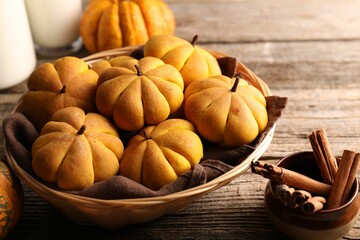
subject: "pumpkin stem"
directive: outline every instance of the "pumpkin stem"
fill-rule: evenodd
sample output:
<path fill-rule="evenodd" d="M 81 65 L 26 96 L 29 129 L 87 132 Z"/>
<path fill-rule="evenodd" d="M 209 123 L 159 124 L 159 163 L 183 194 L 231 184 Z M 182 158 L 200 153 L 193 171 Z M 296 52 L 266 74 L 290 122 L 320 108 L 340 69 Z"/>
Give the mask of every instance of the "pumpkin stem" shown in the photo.
<path fill-rule="evenodd" d="M 62 89 L 60 90 L 60 94 L 62 94 L 66 93 L 66 85 L 63 85 Z"/>
<path fill-rule="evenodd" d="M 137 76 L 142 76 L 143 74 L 141 71 L 139 66 L 138 65 L 134 65 L 137 71 Z"/>
<path fill-rule="evenodd" d="M 236 92 L 238 84 L 239 84 L 240 78 L 239 76 L 236 76 L 235 81 L 231 89 L 231 92 Z"/>
<path fill-rule="evenodd" d="M 151 139 L 151 136 L 149 135 L 148 134 L 144 129 L 143 133 L 146 139 Z"/>
<path fill-rule="evenodd" d="M 79 129 L 77 133 L 78 135 L 82 135 L 85 131 L 86 130 L 86 126 L 84 125 L 82 125 L 80 129 Z"/>
<path fill-rule="evenodd" d="M 198 39 L 198 35 L 195 35 L 192 40 L 191 43 L 193 46 L 194 48 L 195 46 L 195 45 Z"/>
<path fill-rule="evenodd" d="M 242 74 L 243 73 L 239 72 L 235 74 L 235 78 L 236 77 L 242 78 Z"/>

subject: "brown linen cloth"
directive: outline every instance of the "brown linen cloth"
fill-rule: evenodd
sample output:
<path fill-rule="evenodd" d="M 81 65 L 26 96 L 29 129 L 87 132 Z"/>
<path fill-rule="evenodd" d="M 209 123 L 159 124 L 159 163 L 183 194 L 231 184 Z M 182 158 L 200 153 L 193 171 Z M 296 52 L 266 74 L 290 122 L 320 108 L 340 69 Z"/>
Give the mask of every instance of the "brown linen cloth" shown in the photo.
<path fill-rule="evenodd" d="M 142 185 L 123 176 L 118 175 L 104 181 L 96 183 L 91 186 L 80 191 L 73 191 L 69 193 L 101 199 L 124 199 L 163 196 L 200 185 L 220 176 L 230 170 L 243 161 L 256 147 L 263 139 L 279 118 L 283 109 L 285 108 L 288 98 L 273 96 L 266 97 L 269 120 L 267 128 L 252 145 L 245 145 L 231 149 L 226 149 L 217 144 L 211 143 L 204 141 L 204 156 L 200 163 L 195 165 L 194 169 L 183 174 L 178 179 L 156 191 L 154 191 Z M 32 170 L 31 163 L 31 148 L 33 143 L 39 134 L 31 122 L 25 116 L 17 112 L 8 116 L 3 122 L 3 127 L 6 143 L 19 166 L 30 174 L 39 181 L 42 181 L 36 177 Z M 54 184 L 43 183 L 49 186 L 60 191 Z"/>

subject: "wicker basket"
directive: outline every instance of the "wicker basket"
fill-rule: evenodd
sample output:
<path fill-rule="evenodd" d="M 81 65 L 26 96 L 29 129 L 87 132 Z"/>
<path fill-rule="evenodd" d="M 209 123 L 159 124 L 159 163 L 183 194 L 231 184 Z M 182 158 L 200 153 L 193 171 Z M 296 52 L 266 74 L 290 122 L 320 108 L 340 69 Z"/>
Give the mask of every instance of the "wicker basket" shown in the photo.
<path fill-rule="evenodd" d="M 196 199 L 229 183 L 243 173 L 248 170 L 252 162 L 258 160 L 266 150 L 271 143 L 275 130 L 274 126 L 253 152 L 240 164 L 229 171 L 211 181 L 199 186 L 164 196 L 157 197 L 111 200 L 104 200 L 85 197 L 55 190 L 38 181 L 19 166 L 14 158 L 5 141 L 5 153 L 10 166 L 19 178 L 29 186 L 41 197 L 55 206 L 66 216 L 76 223 L 90 225 L 97 225 L 105 228 L 116 229 L 132 224 L 144 223 L 155 219 L 166 214 L 176 213 L 181 210 Z M 250 70 L 244 66 L 240 61 L 237 65 L 237 72 L 241 72 L 243 77 L 260 90 L 266 96 L 272 95 L 267 85 Z M 123 55 L 128 55 L 138 47 L 132 46 L 102 52 L 91 55 L 82 59 L 90 64 L 95 61 L 112 57 Z M 209 51 L 217 58 L 221 57 L 226 55 L 219 53 Z"/>

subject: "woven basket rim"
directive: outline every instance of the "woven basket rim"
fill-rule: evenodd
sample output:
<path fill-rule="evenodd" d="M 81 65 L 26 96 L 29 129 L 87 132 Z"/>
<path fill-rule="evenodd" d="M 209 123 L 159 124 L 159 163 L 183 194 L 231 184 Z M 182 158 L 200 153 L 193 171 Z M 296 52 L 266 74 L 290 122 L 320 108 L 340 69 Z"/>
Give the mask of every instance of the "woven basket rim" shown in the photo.
<path fill-rule="evenodd" d="M 252 162 L 257 161 L 267 149 L 271 142 L 275 131 L 276 123 L 269 131 L 264 138 L 252 153 L 242 162 L 229 171 L 214 179 L 204 184 L 163 196 L 123 199 L 116 199 L 110 200 L 87 197 L 73 194 L 66 192 L 53 189 L 49 187 L 37 180 L 18 165 L 5 140 L 4 146 L 6 157 L 9 164 L 19 178 L 25 182 L 36 192 L 42 197 L 47 200 L 59 201 L 63 200 L 72 201 L 78 203 L 90 205 L 97 208 L 121 205 L 142 205 L 146 204 L 151 205 L 158 205 L 167 202 L 175 201 L 180 199 L 203 195 L 227 184 L 244 172 L 248 170 Z M 81 59 L 91 65 L 92 62 L 122 55 L 128 55 L 133 51 L 142 46 L 143 45 L 138 45 L 134 46 L 129 46 L 121 48 L 109 50 L 93 54 Z M 239 61 L 238 62 L 237 70 L 241 72 L 243 77 L 262 92 L 266 96 L 270 96 L 271 92 L 266 83 Z M 217 58 L 227 56 L 223 53 L 207 50 Z M 16 105 L 13 111 L 13 113 L 16 109 Z"/>

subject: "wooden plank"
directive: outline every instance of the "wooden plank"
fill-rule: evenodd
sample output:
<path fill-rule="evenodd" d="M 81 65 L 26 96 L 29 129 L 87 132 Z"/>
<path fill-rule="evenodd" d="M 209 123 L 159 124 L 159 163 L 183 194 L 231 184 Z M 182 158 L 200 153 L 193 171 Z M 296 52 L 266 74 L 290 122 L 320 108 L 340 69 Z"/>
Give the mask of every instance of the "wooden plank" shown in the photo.
<path fill-rule="evenodd" d="M 310 89 L 319 88 L 334 89 L 341 88 L 352 89 L 360 86 L 357 80 L 360 76 L 360 40 L 348 41 L 286 42 L 247 43 L 227 44 L 201 44 L 202 47 L 212 50 L 218 51 L 230 56 L 234 57 L 241 61 L 265 81 L 273 89 Z"/>
<path fill-rule="evenodd" d="M 360 39 L 360 32 L 357 30 L 360 25 L 360 15 L 357 13 L 360 8 L 360 1 L 354 0 L 350 0 L 345 3 L 335 0 L 324 1 L 320 0 L 311 0 L 307 1 L 295 0 L 280 0 L 272 1 L 250 0 L 228 1 L 191 1 L 169 0 L 169 5 L 175 14 L 177 24 L 176 35 L 191 40 L 195 34 L 199 35 L 199 42 L 220 42 L 227 43 L 275 41 L 300 41 L 344 39 Z"/>

